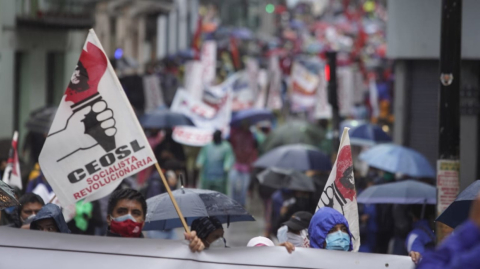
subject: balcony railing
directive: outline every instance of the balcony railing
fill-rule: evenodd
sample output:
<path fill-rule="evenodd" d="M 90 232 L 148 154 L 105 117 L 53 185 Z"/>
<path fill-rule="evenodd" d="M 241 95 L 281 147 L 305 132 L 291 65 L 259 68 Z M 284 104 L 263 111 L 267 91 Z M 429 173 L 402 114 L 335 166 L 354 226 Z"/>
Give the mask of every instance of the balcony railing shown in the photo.
<path fill-rule="evenodd" d="M 97 1 L 89 0 L 16 0 L 16 9 L 17 25 L 20 26 L 37 27 L 60 28 L 91 28 L 94 24 L 94 8 Z"/>

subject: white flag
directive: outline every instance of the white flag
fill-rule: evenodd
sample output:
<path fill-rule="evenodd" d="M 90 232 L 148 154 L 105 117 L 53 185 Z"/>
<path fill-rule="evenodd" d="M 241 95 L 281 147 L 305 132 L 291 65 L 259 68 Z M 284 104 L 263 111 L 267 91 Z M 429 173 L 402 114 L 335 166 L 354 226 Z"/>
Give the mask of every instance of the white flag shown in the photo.
<path fill-rule="evenodd" d="M 348 132 L 349 128 L 344 128 L 339 148 L 338 155 L 318 204 L 317 208 L 328 207 L 332 207 L 344 215 L 348 222 L 353 242 L 353 251 L 358 251 L 360 244 L 359 222 L 357 200 L 356 195 L 352 156 L 351 151 L 350 140 Z"/>
<path fill-rule="evenodd" d="M 113 69 L 108 60 L 98 39 L 93 30 L 90 31 L 70 82 L 61 101 L 39 159 L 41 169 L 63 207 L 84 199 L 89 201 L 101 198 L 111 193 L 121 182 L 123 178 L 135 174 L 156 162 L 155 157 L 146 139 L 141 127 Z"/>
<path fill-rule="evenodd" d="M 18 143 L 18 133 L 19 132 L 15 131 L 13 136 L 11 148 L 10 150 L 6 168 L 5 168 L 3 176 L 3 181 L 11 186 L 16 186 L 20 189 L 22 189 L 22 185 L 21 172 L 19 164 L 17 145 Z"/>

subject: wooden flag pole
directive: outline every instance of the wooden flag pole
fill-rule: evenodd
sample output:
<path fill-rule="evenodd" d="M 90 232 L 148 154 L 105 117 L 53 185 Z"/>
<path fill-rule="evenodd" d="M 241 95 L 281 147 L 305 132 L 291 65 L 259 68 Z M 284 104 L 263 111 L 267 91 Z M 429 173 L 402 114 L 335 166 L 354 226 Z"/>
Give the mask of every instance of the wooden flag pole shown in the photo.
<path fill-rule="evenodd" d="M 158 172 L 168 193 L 176 211 L 179 217 L 182 222 L 184 228 L 187 233 L 191 232 L 190 231 L 190 230 L 176 201 L 173 195 L 166 179 L 157 161 L 155 164 L 155 165 Z"/>

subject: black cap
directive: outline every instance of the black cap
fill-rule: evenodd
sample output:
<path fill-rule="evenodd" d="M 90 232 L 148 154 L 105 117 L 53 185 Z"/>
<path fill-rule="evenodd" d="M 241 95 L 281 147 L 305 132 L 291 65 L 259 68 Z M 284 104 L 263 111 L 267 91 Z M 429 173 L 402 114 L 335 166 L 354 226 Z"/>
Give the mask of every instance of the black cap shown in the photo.
<path fill-rule="evenodd" d="M 300 231 L 309 227 L 310 222 L 313 215 L 311 213 L 304 211 L 301 211 L 294 213 L 291 218 L 287 221 L 282 224 L 286 225 L 289 229 L 296 231 Z"/>

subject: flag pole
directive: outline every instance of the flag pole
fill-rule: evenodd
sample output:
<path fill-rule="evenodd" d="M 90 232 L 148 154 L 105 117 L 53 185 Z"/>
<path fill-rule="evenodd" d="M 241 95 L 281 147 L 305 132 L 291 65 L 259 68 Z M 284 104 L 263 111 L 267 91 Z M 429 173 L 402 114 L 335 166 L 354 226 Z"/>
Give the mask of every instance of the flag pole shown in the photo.
<path fill-rule="evenodd" d="M 190 232 L 189 228 L 177 203 L 174 197 L 166 179 L 163 172 L 160 167 L 157 161 L 155 164 L 155 166 L 156 168 L 168 193 L 170 198 L 179 217 L 181 221 L 186 232 L 188 233 Z"/>

